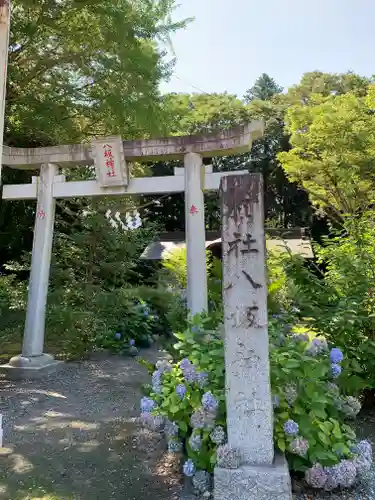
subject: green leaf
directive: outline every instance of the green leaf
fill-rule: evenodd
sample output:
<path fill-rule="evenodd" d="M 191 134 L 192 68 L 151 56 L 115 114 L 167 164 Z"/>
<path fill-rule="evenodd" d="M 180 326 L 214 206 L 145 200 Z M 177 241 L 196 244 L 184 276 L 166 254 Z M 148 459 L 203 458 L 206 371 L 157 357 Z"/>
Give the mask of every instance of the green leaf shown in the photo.
<path fill-rule="evenodd" d="M 280 450 L 280 451 L 285 452 L 286 448 L 286 444 L 284 439 L 280 438 L 277 441 L 277 445 Z"/>

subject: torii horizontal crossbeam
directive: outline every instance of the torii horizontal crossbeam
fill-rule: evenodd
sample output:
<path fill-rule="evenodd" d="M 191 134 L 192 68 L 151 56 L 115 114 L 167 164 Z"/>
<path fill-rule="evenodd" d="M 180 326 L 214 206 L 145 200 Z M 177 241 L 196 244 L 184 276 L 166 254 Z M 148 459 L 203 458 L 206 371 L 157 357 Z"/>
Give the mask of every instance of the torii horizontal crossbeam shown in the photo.
<path fill-rule="evenodd" d="M 262 121 L 254 121 L 249 124 L 213 134 L 194 136 L 169 137 L 158 139 L 151 139 L 128 141 L 123 141 L 124 155 L 127 161 L 149 162 L 149 161 L 182 159 L 186 153 L 197 153 L 204 157 L 212 157 L 227 156 L 247 152 L 251 150 L 252 141 L 261 138 L 265 129 Z M 51 163 L 65 166 L 74 165 L 92 165 L 94 161 L 92 154 L 92 146 L 88 143 L 78 145 L 67 145 L 39 148 L 22 148 L 4 147 L 2 162 L 6 166 L 28 169 L 35 169 L 42 164 Z"/>
<path fill-rule="evenodd" d="M 101 188 L 97 181 L 82 181 L 60 182 L 61 176 L 58 176 L 53 184 L 53 197 L 61 199 L 65 198 L 105 196 L 126 195 L 145 194 L 143 195 L 174 193 L 184 192 L 185 188 L 184 180 L 183 176 L 176 175 L 176 176 L 148 177 L 130 179 L 128 187 L 115 187 Z M 31 184 L 7 185 L 3 185 L 3 200 L 32 199 L 37 199 L 37 183 Z M 232 172 L 217 172 L 213 173 L 205 174 L 205 182 L 204 187 L 205 191 L 214 191 L 219 189 L 220 183 L 220 179 L 225 175 L 231 175 Z M 244 174 L 248 171 L 234 171 L 233 174 Z"/>

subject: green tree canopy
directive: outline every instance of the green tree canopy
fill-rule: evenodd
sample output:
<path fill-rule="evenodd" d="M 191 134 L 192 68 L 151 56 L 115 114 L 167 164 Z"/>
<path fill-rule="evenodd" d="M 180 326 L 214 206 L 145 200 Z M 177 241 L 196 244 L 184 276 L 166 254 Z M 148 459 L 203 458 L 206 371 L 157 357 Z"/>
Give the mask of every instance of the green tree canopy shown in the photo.
<path fill-rule="evenodd" d="M 356 214 L 364 210 L 375 201 L 375 123 L 374 110 L 375 106 L 374 87 L 370 87 L 366 97 L 360 97 L 353 92 L 325 97 L 321 94 L 310 94 L 308 105 L 297 104 L 288 110 L 286 120 L 286 128 L 291 135 L 290 140 L 292 147 L 291 151 L 278 153 L 278 157 L 289 179 L 300 184 L 308 193 L 313 204 L 334 220 L 339 221 L 343 214 Z"/>
<path fill-rule="evenodd" d="M 273 96 L 282 92 L 283 88 L 277 84 L 275 80 L 267 74 L 263 73 L 260 77 L 258 77 L 254 84 L 250 89 L 246 91 L 244 98 L 246 102 L 250 102 L 254 100 L 260 100 L 265 101 L 270 100 Z"/>
<path fill-rule="evenodd" d="M 170 15 L 176 0 L 113 0 L 109 1 L 93 0 L 14 0 L 12 9 L 7 100 L 6 143 L 26 146 L 25 139 L 31 144 L 43 145 L 67 141 L 78 142 L 91 135 L 118 133 L 129 138 L 146 136 L 159 130 L 164 121 L 161 117 L 160 97 L 158 87 L 160 80 L 168 75 L 170 70 L 156 41 L 168 38 L 170 33 L 185 24 L 170 22 Z"/>

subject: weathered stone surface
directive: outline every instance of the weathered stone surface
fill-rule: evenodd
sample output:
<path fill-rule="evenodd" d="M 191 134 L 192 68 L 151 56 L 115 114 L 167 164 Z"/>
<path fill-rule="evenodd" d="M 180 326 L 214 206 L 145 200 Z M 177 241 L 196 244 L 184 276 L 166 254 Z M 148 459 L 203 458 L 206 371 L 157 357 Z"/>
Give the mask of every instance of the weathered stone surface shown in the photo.
<path fill-rule="evenodd" d="M 250 151 L 253 140 L 258 139 L 263 135 L 264 125 L 262 121 L 254 121 L 249 124 L 213 134 L 198 136 L 171 137 L 130 141 L 123 141 L 125 158 L 134 161 L 166 160 L 181 159 L 187 153 L 197 153 L 205 157 L 226 156 Z M 41 148 L 20 148 L 4 147 L 3 156 L 3 165 L 14 166 L 24 168 L 34 168 L 44 163 L 63 163 L 67 166 L 76 164 L 89 165 L 93 164 L 92 147 L 86 143 L 78 145 L 65 145 Z"/>
<path fill-rule="evenodd" d="M 274 463 L 268 466 L 256 465 L 244 465 L 237 469 L 230 469 L 216 468 L 214 482 L 214 500 L 292 500 L 291 483 L 288 468 L 284 457 L 276 454 Z"/>
<path fill-rule="evenodd" d="M 267 288 L 265 266 L 265 242 L 263 212 L 263 184 L 260 174 L 223 177 L 221 188 L 222 209 L 223 273 L 223 289 L 224 305 L 226 385 L 228 440 L 230 446 L 239 450 L 243 464 L 272 464 L 274 452 L 273 437 L 273 410 L 271 400 L 269 365 L 269 348 L 267 318 Z"/>
<path fill-rule="evenodd" d="M 8 379 L 14 380 L 27 379 L 39 379 L 47 376 L 50 374 L 55 372 L 64 367 L 64 362 L 55 360 L 50 354 L 41 354 L 43 355 L 28 357 L 19 355 L 12 358 L 8 364 L 2 365 L 0 367 L 0 374 L 2 374 Z"/>

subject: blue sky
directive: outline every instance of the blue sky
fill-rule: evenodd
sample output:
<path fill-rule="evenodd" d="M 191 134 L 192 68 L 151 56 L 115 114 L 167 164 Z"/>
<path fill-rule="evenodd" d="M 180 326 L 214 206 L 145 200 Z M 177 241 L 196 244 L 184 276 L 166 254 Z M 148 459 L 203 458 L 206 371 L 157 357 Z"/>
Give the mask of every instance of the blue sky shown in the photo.
<path fill-rule="evenodd" d="M 162 84 L 162 91 L 185 92 L 198 92 L 194 87 L 206 92 L 221 92 L 226 91 L 242 96 L 247 88 L 251 87 L 256 78 L 264 72 L 272 76 L 280 85 L 287 87 L 297 83 L 304 72 L 318 70 L 329 72 L 342 72 L 352 70 L 362 75 L 370 76 L 375 73 L 375 0 L 315 0 L 311 2 L 300 0 L 180 0 L 174 19 L 196 17 L 187 27 L 173 36 L 172 41 L 177 58 L 174 77 L 167 83 Z"/>

